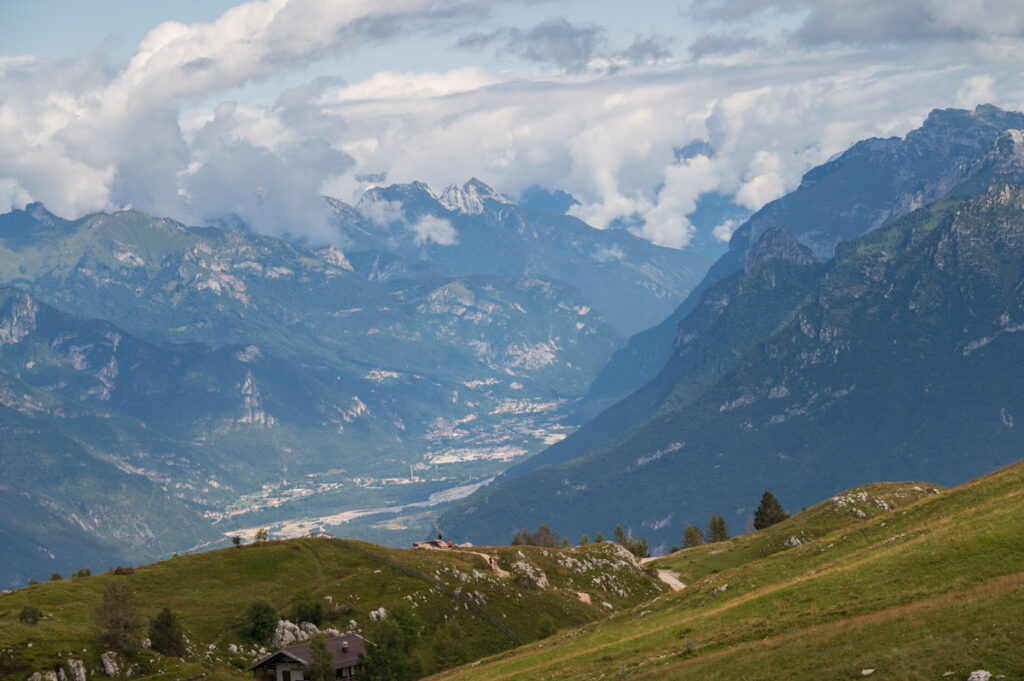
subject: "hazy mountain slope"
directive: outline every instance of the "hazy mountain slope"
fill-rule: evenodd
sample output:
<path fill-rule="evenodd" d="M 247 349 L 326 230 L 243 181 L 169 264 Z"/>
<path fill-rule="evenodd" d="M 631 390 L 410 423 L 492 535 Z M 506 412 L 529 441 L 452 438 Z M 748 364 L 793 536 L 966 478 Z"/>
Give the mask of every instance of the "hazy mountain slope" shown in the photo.
<path fill-rule="evenodd" d="M 1024 632 L 1024 543 L 1024 464 L 1019 463 L 938 495 L 925 484 L 877 485 L 846 491 L 778 525 L 722 543 L 686 550 L 655 562 L 650 566 L 675 571 L 688 586 L 607 622 L 560 633 L 514 652 L 447 673 L 443 678 L 474 679 L 607 679 L 610 664 L 621 678 L 755 679 L 798 681 L 827 678 L 967 679 L 974 669 L 1009 678 L 1024 665 L 1024 651 L 1018 643 Z"/>
<path fill-rule="evenodd" d="M 1004 131 L 1024 127 L 1024 114 L 1004 111 L 992 106 L 980 106 L 973 111 L 950 109 L 932 111 L 921 127 L 908 133 L 904 138 L 870 139 L 858 143 L 835 159 L 806 173 L 797 189 L 761 208 L 733 233 L 728 252 L 717 261 L 685 301 L 663 322 L 634 336 L 612 358 L 596 378 L 587 395 L 586 416 L 592 417 L 605 407 L 647 383 L 656 376 L 670 355 L 679 322 L 696 307 L 702 294 L 712 284 L 742 269 L 748 249 L 771 227 L 781 226 L 814 251 L 818 259 L 830 259 L 838 242 L 864 234 L 890 220 L 941 197 L 970 177 L 988 175 L 993 168 L 976 162 L 987 151 Z"/>
<path fill-rule="evenodd" d="M 287 502 L 329 492 L 331 512 L 426 500 L 430 494 L 490 477 L 509 460 L 537 451 L 564 432 L 557 413 L 563 401 L 580 395 L 620 338 L 580 293 L 562 282 L 481 275 L 370 283 L 353 272 L 339 249 L 309 251 L 285 242 L 236 231 L 192 228 L 130 211 L 66 222 L 35 205 L 0 217 L 0 280 L 25 288 L 0 290 L 0 373 L 17 385 L 3 403 L 36 419 L 36 425 L 200 504 L 216 518 L 245 509 L 272 505 L 279 521 L 291 511 Z M 150 546 L 147 558 L 194 546 L 194 540 Z M 400 477 L 408 484 L 399 500 L 377 480 Z"/>
<path fill-rule="evenodd" d="M 195 503 L 175 497 L 155 481 L 66 437 L 44 416 L 28 414 L 0 405 L 0 442 L 0 504 L 5 549 L 0 565 L 6 583 L 23 584 L 31 577 L 44 578 L 55 570 L 63 573 L 79 567 L 107 565 L 161 555 L 213 539 L 215 534 Z M 13 391 L 9 380 L 3 381 L 5 397 Z"/>
<path fill-rule="evenodd" d="M 346 250 L 357 270 L 369 278 L 389 279 L 443 275 L 488 274 L 514 278 L 533 277 L 561 281 L 587 293 L 591 306 L 626 336 L 663 318 L 703 275 L 709 263 L 699 254 L 660 247 L 620 229 L 597 230 L 572 217 L 514 205 L 475 178 L 460 186 L 452 185 L 438 198 L 422 183 L 374 188 L 366 192 L 355 208 L 328 198 L 346 246 Z"/>
<path fill-rule="evenodd" d="M 565 439 L 537 455 L 510 467 L 504 477 L 515 477 L 545 465 L 553 465 L 610 449 L 629 435 L 633 429 L 663 411 L 671 411 L 685 405 L 711 387 L 738 363 L 753 345 L 772 332 L 813 289 L 821 272 L 809 250 L 780 227 L 765 232 L 749 253 L 744 270 L 710 286 L 704 293 L 698 306 L 679 324 L 675 349 L 660 373 L 649 383 L 603 412 Z"/>
<path fill-rule="evenodd" d="M 1023 442 L 1014 424 L 1019 384 L 1024 378 L 1019 362 L 1024 336 L 1016 332 L 1024 317 L 1024 203 L 1022 190 L 1002 186 L 977 199 L 939 203 L 841 247 L 806 302 L 794 307 L 781 325 L 753 347 L 723 379 L 685 407 L 664 410 L 611 450 L 532 472 L 477 493 L 441 518 L 445 529 L 478 540 L 496 540 L 514 527 L 558 520 L 560 532 L 607 531 L 620 521 L 653 543 L 677 544 L 685 522 L 702 523 L 712 511 L 726 517 L 733 528 L 743 527 L 764 488 L 797 506 L 813 501 L 814 489 L 829 492 L 881 478 L 929 478 L 943 484 L 955 483 L 1017 458 Z"/>

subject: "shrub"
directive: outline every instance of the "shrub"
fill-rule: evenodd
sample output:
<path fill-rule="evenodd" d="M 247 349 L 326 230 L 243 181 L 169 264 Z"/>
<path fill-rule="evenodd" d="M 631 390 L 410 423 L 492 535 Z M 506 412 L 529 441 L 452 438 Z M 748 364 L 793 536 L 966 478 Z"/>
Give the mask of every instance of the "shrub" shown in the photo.
<path fill-rule="evenodd" d="M 323 603 L 304 593 L 296 596 L 293 602 L 293 619 L 296 623 L 309 622 L 314 624 L 318 627 L 322 625 L 324 614 Z"/>
<path fill-rule="evenodd" d="M 50 577 L 50 581 L 59 581 L 63 579 L 59 572 L 53 571 L 55 572 L 52 572 Z"/>
<path fill-rule="evenodd" d="M 24 624 L 35 625 L 42 616 L 42 612 L 36 606 L 24 606 L 19 613 L 19 621 Z"/>
<path fill-rule="evenodd" d="M 161 611 L 151 622 L 149 628 L 149 636 L 151 643 L 151 649 L 166 656 L 181 657 L 185 655 L 185 642 L 182 629 L 175 614 L 165 606 Z"/>
<path fill-rule="evenodd" d="M 259 599 L 250 603 L 247 610 L 247 626 L 250 636 L 262 643 L 267 642 L 274 632 L 279 618 L 276 609 L 265 600 Z"/>

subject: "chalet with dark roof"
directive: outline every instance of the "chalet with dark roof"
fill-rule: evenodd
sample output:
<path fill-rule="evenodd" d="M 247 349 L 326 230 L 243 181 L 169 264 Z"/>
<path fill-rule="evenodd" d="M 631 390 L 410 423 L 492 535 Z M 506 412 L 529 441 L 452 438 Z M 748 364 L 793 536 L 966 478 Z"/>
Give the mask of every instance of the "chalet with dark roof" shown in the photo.
<path fill-rule="evenodd" d="M 253 677 L 259 681 L 303 681 L 307 678 L 304 673 L 312 661 L 310 642 L 306 641 L 284 647 L 257 662 L 247 669 L 253 672 Z M 360 657 L 366 655 L 366 641 L 360 636 L 353 633 L 327 639 L 327 648 L 333 653 L 332 665 L 335 667 L 335 679 L 358 679 L 363 667 Z"/>

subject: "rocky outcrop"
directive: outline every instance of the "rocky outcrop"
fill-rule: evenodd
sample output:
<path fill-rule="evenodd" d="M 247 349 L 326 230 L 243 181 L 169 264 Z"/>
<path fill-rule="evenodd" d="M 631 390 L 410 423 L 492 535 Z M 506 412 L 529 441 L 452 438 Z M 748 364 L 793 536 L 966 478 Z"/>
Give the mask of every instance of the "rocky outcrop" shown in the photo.
<path fill-rule="evenodd" d="M 85 666 L 82 660 L 72 658 L 67 661 L 67 667 L 72 681 L 87 681 Z"/>
<path fill-rule="evenodd" d="M 121 660 L 119 655 L 113 651 L 108 651 L 101 654 L 100 659 L 103 666 L 104 673 L 110 677 L 115 677 L 121 672 Z"/>
<path fill-rule="evenodd" d="M 20 292 L 12 291 L 0 293 L 0 309 L 8 301 L 7 310 L 0 320 L 0 345 L 14 344 L 36 329 L 36 315 L 39 311 L 39 305 L 33 298 Z"/>
<path fill-rule="evenodd" d="M 780 226 L 774 226 L 765 231 L 747 253 L 744 265 L 745 272 L 750 273 L 760 262 L 770 259 L 782 259 L 801 264 L 812 264 L 816 261 L 814 255 L 810 248 L 803 245 L 785 229 Z"/>
<path fill-rule="evenodd" d="M 310 622 L 304 622 L 297 624 L 287 620 L 279 620 L 273 636 L 271 640 L 272 646 L 280 648 L 298 642 L 305 641 L 321 632 L 316 625 Z"/>

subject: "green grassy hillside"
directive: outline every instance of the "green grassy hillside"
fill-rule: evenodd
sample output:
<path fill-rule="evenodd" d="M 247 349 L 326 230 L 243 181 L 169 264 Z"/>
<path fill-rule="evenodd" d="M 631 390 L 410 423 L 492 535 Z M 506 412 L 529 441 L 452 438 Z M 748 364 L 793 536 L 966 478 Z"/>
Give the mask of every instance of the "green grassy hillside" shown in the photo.
<path fill-rule="evenodd" d="M 647 575 L 619 546 L 609 543 L 565 550 L 519 547 L 428 550 L 394 549 L 347 540 L 305 538 L 177 557 L 123 574 L 109 573 L 33 585 L 0 597 L 0 678 L 27 679 L 35 671 L 45 672 L 65 665 L 70 658 L 83 660 L 91 678 L 101 676 L 101 652 L 89 626 L 105 580 L 124 580 L 135 592 L 147 619 L 166 606 L 178 615 L 192 647 L 184 662 L 144 651 L 131 659 L 137 667 L 132 678 L 187 679 L 204 672 L 215 678 L 247 678 L 242 672 L 267 645 L 247 635 L 245 610 L 254 599 L 263 598 L 287 617 L 295 597 L 309 596 L 325 605 L 324 627 L 358 631 L 372 638 L 375 626 L 368 613 L 382 607 L 390 612 L 401 604 L 410 605 L 422 624 L 420 653 L 426 672 L 438 669 L 429 649 L 435 637 L 456 631 L 468 660 L 508 649 L 561 628 L 591 622 L 648 600 L 663 591 L 661 584 Z M 36 625 L 23 624 L 18 616 L 27 605 L 39 608 L 44 615 Z M 495 556 L 503 573 L 490 570 L 485 555 Z M 238 655 L 228 652 L 231 645 L 241 646 Z"/>
<path fill-rule="evenodd" d="M 872 678 L 915 679 L 967 678 L 971 670 L 982 669 L 1010 677 L 1024 668 L 1024 514 L 1024 462 L 1018 463 L 947 492 L 922 484 L 870 486 L 839 495 L 772 528 L 717 544 L 681 551 L 654 562 L 653 567 L 678 571 L 687 587 L 604 621 L 569 631 L 448 675 L 460 679 L 692 678 L 697 679 L 852 679 L 873 668 Z"/>

